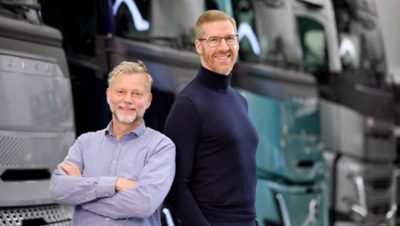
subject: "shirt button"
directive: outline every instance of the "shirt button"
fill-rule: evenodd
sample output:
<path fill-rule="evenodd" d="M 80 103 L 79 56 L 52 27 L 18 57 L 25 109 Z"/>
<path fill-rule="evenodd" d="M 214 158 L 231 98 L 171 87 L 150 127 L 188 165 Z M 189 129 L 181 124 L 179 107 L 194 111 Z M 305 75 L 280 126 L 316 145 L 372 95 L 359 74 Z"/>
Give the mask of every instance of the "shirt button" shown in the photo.
<path fill-rule="evenodd" d="M 117 164 L 115 163 L 118 161 L 114 160 L 112 162 L 113 164 Z"/>
<path fill-rule="evenodd" d="M 109 218 L 104 219 L 107 221 L 109 221 Z"/>

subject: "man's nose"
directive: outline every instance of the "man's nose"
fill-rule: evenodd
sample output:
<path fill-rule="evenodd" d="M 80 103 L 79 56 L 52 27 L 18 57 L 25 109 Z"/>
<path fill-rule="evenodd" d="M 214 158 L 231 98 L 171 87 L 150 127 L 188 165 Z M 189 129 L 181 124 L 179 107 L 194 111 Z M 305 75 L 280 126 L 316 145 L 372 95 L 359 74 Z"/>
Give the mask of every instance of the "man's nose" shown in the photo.
<path fill-rule="evenodd" d="M 220 42 L 218 47 L 221 49 L 226 50 L 230 48 L 228 44 L 227 43 L 227 42 L 225 38 L 221 38 Z"/>
<path fill-rule="evenodd" d="M 127 93 L 124 97 L 123 101 L 128 103 L 132 103 L 133 101 L 133 95 L 128 94 Z"/>

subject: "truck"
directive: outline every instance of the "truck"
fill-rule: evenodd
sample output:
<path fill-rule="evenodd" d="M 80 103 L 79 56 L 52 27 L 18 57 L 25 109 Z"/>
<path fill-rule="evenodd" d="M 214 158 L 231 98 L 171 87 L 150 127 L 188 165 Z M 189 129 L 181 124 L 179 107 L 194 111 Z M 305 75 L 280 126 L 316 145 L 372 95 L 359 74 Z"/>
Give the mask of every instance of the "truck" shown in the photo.
<path fill-rule="evenodd" d="M 242 1 L 234 1 L 234 14 L 238 23 L 240 43 L 240 59 L 234 71 L 235 86 L 241 89 L 249 104 L 249 114 L 260 136 L 259 146 L 257 150 L 257 163 L 258 173 L 256 207 L 258 224 L 263 226 L 278 225 L 328 225 L 328 190 L 325 176 L 326 168 L 323 156 L 324 147 L 322 141 L 320 114 L 320 106 L 319 87 L 315 75 L 304 69 L 304 64 L 301 53 L 302 47 L 297 32 L 298 27 L 295 15 L 295 2 L 290 0 L 280 1 Z"/>
<path fill-rule="evenodd" d="M 51 200 L 49 192 L 49 182 L 51 173 L 64 158 L 75 137 L 75 131 L 74 112 L 69 71 L 64 51 L 62 47 L 62 37 L 59 31 L 43 24 L 40 15 L 40 6 L 36 0 L 22 0 L 14 1 L 0 0 L 0 7 L 0 170 L 0 225 L 68 225 L 73 213 L 69 207 L 58 204 Z"/>
<path fill-rule="evenodd" d="M 322 139 L 324 146 L 324 155 L 327 160 L 330 198 L 329 204 L 330 214 L 330 225 L 388 225 L 393 217 L 394 211 L 393 204 L 393 176 L 394 169 L 393 160 L 396 156 L 394 134 L 394 95 L 392 87 L 393 83 L 388 77 L 381 36 L 381 28 L 379 24 L 374 1 L 367 0 L 357 1 L 326 1 L 296 0 L 295 13 L 298 21 L 299 31 L 306 71 L 314 74 L 318 81 L 319 89 L 322 132 Z"/>

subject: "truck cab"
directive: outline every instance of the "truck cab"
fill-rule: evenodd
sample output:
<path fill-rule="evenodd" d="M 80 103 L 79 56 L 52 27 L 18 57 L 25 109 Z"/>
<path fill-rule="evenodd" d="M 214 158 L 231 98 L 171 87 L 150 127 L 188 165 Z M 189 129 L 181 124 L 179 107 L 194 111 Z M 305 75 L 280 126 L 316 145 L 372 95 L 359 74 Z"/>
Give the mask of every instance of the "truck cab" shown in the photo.
<path fill-rule="evenodd" d="M 50 197 L 49 190 L 49 184 L 51 173 L 64 158 L 75 139 L 74 113 L 69 72 L 64 52 L 61 43 L 62 37 L 59 31 L 43 24 L 39 12 L 40 7 L 37 1 L 33 0 L 7 1 L 3 0 L 0 3 L 0 136 L 0 199 L 0 225 L 44 225 L 56 223 L 67 225 L 72 216 L 70 208 L 53 202 Z"/>

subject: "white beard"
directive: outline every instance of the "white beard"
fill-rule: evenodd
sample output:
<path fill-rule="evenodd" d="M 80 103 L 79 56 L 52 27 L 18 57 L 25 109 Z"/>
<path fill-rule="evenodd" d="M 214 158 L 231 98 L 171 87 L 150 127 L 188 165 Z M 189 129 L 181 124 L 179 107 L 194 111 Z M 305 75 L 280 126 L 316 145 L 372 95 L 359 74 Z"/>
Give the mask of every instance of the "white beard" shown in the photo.
<path fill-rule="evenodd" d="M 138 114 L 136 113 L 134 113 L 130 115 L 126 115 L 121 113 L 117 111 L 115 111 L 115 114 L 114 114 L 117 120 L 123 123 L 128 124 L 133 123 L 137 118 Z"/>

